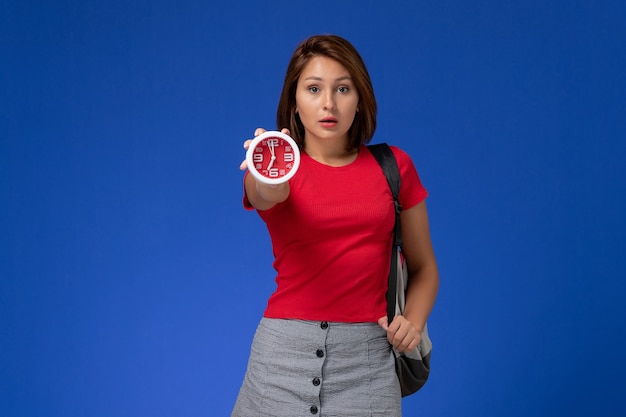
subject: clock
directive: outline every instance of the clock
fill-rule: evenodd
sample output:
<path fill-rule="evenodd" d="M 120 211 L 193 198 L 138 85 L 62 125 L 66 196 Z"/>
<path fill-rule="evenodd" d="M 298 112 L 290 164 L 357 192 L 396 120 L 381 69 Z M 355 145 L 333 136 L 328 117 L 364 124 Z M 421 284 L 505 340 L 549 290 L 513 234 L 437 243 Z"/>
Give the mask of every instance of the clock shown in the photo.
<path fill-rule="evenodd" d="M 299 148 L 295 141 L 289 136 L 279 131 L 267 131 L 253 139 L 247 151 L 246 156 L 247 166 L 250 173 L 259 181 L 268 184 L 274 185 L 286 182 L 296 174 L 300 163 L 300 153 Z"/>

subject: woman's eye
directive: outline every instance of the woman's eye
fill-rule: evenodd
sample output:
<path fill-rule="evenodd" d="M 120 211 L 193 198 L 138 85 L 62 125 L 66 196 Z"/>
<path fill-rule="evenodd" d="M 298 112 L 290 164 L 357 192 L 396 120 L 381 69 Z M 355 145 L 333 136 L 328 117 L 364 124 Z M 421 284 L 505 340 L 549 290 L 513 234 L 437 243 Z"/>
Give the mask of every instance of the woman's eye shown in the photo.
<path fill-rule="evenodd" d="M 336 90 L 339 91 L 341 93 L 345 93 L 349 91 L 349 88 L 345 86 L 341 86 L 343 87 L 340 87 Z"/>
<path fill-rule="evenodd" d="M 315 93 L 319 92 L 319 88 L 315 86 L 312 86 L 308 88 L 311 93 Z"/>

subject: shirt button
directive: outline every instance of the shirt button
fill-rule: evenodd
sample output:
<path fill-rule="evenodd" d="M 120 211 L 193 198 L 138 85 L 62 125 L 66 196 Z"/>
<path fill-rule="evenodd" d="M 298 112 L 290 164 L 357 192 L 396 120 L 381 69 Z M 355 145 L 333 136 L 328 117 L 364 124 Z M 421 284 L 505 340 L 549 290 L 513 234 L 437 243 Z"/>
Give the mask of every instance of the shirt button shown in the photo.
<path fill-rule="evenodd" d="M 324 355 L 324 351 L 320 349 L 319 348 L 316 352 L 316 354 L 318 358 L 322 358 Z"/>
<path fill-rule="evenodd" d="M 319 378 L 315 377 L 312 381 L 313 385 L 315 386 L 319 386 L 321 381 L 320 380 Z"/>
<path fill-rule="evenodd" d="M 321 323 L 321 327 L 320 325 L 321 329 L 323 329 L 324 330 L 328 328 L 328 322 L 324 322 L 326 321 L 322 322 Z"/>
<path fill-rule="evenodd" d="M 310 407 L 310 410 L 311 414 L 317 414 L 318 410 L 318 407 L 314 405 Z"/>

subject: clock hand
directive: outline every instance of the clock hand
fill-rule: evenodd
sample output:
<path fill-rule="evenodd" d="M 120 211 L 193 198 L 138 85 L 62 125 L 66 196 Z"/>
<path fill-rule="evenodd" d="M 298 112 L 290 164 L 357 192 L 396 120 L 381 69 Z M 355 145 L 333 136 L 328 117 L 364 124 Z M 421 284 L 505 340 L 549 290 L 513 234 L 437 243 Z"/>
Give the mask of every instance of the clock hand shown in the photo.
<path fill-rule="evenodd" d="M 268 145 L 269 145 L 270 152 L 272 156 L 269 164 L 267 168 L 268 171 L 272 166 L 276 158 L 275 154 L 273 141 L 269 141 Z"/>
<path fill-rule="evenodd" d="M 271 170 L 270 169 L 273 165 L 274 162 L 276 158 L 273 154 L 270 160 L 270 162 L 267 168 L 267 170 Z"/>
<path fill-rule="evenodd" d="M 270 152 L 273 158 L 275 158 L 274 144 L 273 140 L 270 140 L 268 144 L 269 146 Z"/>

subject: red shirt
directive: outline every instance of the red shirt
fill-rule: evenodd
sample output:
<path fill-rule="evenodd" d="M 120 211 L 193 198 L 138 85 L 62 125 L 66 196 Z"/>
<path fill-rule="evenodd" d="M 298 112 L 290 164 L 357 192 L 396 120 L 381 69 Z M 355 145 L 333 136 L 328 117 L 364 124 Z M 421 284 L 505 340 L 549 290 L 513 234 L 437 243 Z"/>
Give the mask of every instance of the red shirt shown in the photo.
<path fill-rule="evenodd" d="M 290 181 L 290 195 L 286 201 L 258 213 L 266 223 L 272 242 L 277 288 L 268 301 L 264 317 L 344 322 L 375 322 L 386 313 L 386 294 L 391 252 L 392 231 L 394 222 L 394 207 L 391 193 L 382 170 L 368 149 L 364 145 L 353 163 L 340 167 L 332 167 L 319 163 L 303 152 L 299 171 Z M 392 146 L 401 174 L 401 189 L 399 197 L 403 209 L 411 208 L 425 199 L 427 195 L 410 157 L 398 148 Z M 244 194 L 244 207 L 252 208 Z"/>

